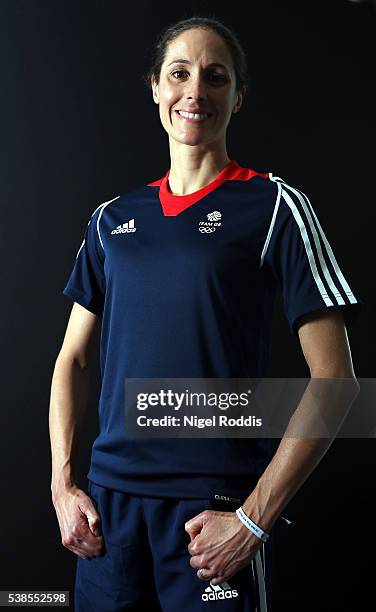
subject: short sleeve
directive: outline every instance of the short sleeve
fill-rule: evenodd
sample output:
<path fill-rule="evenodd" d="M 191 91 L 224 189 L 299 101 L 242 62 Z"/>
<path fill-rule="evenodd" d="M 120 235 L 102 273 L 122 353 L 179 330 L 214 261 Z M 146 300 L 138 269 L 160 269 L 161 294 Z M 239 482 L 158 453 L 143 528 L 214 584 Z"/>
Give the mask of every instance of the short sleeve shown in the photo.
<path fill-rule="evenodd" d="M 93 213 L 87 225 L 85 232 L 83 241 L 77 253 L 71 274 L 65 287 L 62 293 L 98 316 L 102 316 L 106 289 L 106 284 L 104 270 L 104 252 L 98 227 L 102 209 L 101 205 Z"/>
<path fill-rule="evenodd" d="M 267 243 L 264 248 L 262 263 L 271 268 L 281 288 L 285 313 L 292 335 L 297 335 L 298 327 L 298 319 L 304 315 L 329 308 L 336 308 L 342 311 L 346 325 L 351 324 L 359 315 L 363 302 L 341 270 L 317 216 L 307 196 L 299 190 L 286 184 L 282 179 L 273 178 L 279 188 L 273 218 L 269 229 Z"/>

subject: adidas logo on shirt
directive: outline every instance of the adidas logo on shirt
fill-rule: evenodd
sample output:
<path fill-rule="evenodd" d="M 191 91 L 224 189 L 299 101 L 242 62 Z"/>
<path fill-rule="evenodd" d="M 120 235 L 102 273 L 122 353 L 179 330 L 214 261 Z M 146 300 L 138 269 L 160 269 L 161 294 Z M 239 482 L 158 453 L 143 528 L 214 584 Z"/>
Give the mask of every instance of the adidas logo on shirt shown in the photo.
<path fill-rule="evenodd" d="M 126 233 L 135 232 L 137 228 L 135 226 L 135 220 L 134 218 L 124 223 L 123 224 L 118 226 L 113 230 L 112 230 L 111 234 L 115 234 Z"/>
<path fill-rule="evenodd" d="M 207 587 L 202 595 L 202 601 L 213 601 L 234 598 L 238 597 L 238 592 L 236 589 L 232 589 L 227 582 L 224 582 L 219 585 L 210 585 Z"/>

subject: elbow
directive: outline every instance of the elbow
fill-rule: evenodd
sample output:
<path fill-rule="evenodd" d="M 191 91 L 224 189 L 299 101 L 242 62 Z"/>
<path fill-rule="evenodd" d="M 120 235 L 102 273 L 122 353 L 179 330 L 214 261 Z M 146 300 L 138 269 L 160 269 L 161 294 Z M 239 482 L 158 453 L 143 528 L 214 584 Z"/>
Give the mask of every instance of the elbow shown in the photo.
<path fill-rule="evenodd" d="M 349 389 L 354 400 L 360 391 L 360 384 L 354 373 L 353 368 L 343 368 L 335 367 L 333 368 L 315 368 L 310 370 L 310 375 L 311 379 L 319 379 L 334 380 L 343 381 L 343 384 L 346 385 L 346 389 Z"/>
<path fill-rule="evenodd" d="M 88 360 L 85 355 L 86 354 L 67 351 L 62 349 L 58 355 L 56 360 L 56 364 L 66 368 L 66 367 L 71 368 L 78 369 L 82 371 L 87 371 L 89 364 Z"/>

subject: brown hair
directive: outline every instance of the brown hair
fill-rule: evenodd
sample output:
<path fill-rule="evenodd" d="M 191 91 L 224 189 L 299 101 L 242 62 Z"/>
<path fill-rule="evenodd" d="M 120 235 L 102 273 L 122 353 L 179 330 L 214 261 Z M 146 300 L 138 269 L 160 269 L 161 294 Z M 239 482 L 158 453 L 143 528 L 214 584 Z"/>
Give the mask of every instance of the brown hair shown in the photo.
<path fill-rule="evenodd" d="M 175 39 L 179 34 L 190 29 L 199 28 L 213 31 L 220 35 L 226 44 L 231 54 L 233 62 L 236 78 L 236 92 L 242 91 L 244 96 L 248 88 L 249 81 L 247 61 L 246 56 L 242 48 L 236 35 L 225 25 L 215 17 L 208 17 L 195 16 L 181 20 L 167 27 L 159 36 L 153 50 L 153 57 L 152 64 L 147 74 L 143 76 L 143 80 L 147 87 L 151 88 L 151 78 L 153 75 L 158 85 L 159 82 L 161 69 L 169 43 Z"/>

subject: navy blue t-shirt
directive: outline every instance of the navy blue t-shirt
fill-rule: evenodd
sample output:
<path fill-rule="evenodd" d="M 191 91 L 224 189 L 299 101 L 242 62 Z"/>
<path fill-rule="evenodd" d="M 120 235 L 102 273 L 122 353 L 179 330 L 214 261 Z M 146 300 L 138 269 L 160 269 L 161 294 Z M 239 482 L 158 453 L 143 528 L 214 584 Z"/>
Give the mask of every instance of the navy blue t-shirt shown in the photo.
<path fill-rule="evenodd" d="M 358 312 L 361 302 L 342 273 L 311 204 L 305 194 L 270 173 L 262 174 L 240 166 L 233 159 L 209 185 L 188 196 L 176 196 L 170 192 L 167 173 L 163 178 L 104 202 L 91 215 L 71 274 L 63 293 L 101 318 L 100 362 L 101 390 L 99 405 L 99 434 L 94 442 L 88 478 L 99 485 L 140 495 L 192 498 L 210 497 L 215 494 L 248 494 L 271 459 L 268 441 L 253 439 L 137 439 L 127 438 L 124 428 L 124 378 L 257 378 L 265 375 L 268 359 L 274 298 L 278 289 L 282 292 L 285 314 L 292 334 L 297 334 L 299 317 L 328 308 L 341 308 L 347 325 Z"/>

